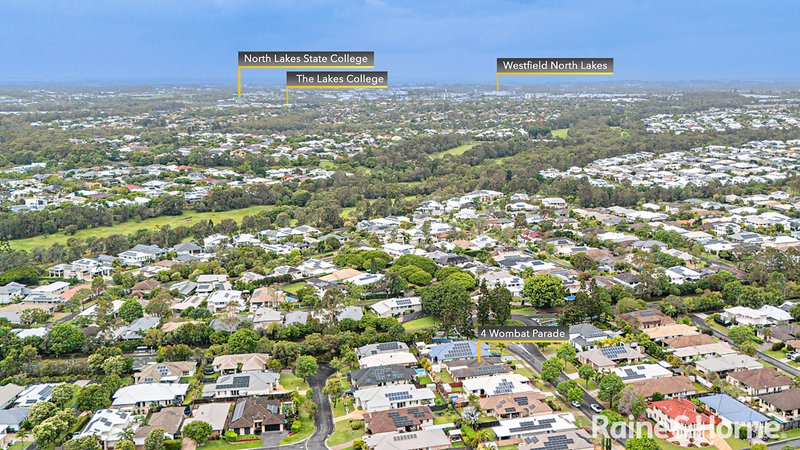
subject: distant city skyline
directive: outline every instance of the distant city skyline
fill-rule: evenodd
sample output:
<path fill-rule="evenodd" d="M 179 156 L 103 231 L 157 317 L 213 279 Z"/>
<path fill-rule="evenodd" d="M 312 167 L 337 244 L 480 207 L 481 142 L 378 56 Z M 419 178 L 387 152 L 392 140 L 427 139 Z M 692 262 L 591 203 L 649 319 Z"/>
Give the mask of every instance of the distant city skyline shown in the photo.
<path fill-rule="evenodd" d="M 586 83 L 616 81 L 680 82 L 697 81 L 792 83 L 800 81 L 800 9 L 793 1 L 614 1 L 610 2 L 576 1 L 469 0 L 461 2 L 441 2 L 370 0 L 353 1 L 309 0 L 304 2 L 240 0 L 195 0 L 114 2 L 109 0 L 66 2 L 0 0 L 3 13 L 0 17 L 0 84 L 57 84 L 236 83 L 236 55 L 239 50 L 375 50 L 375 70 L 388 70 L 390 84 L 493 84 L 496 57 L 614 57 L 616 74 L 612 77 L 503 77 L 500 84 L 508 86 L 521 83 Z M 283 86 L 285 70 L 246 70 L 243 75 L 244 84 Z"/>

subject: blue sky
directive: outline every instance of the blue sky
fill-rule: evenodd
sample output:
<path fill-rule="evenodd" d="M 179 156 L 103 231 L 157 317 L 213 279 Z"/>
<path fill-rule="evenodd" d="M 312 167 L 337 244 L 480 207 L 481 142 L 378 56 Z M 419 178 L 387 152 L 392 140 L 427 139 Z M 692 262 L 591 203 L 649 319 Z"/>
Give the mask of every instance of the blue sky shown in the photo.
<path fill-rule="evenodd" d="M 377 70 L 388 70 L 391 83 L 493 83 L 495 57 L 615 57 L 615 80 L 672 81 L 800 81 L 800 5 L 794 1 L 681 0 L 657 1 L 632 0 L 580 1 L 466 0 L 462 1 L 410 0 L 126 0 L 52 0 L 0 0 L 0 83 L 89 83 L 210 82 L 235 84 L 237 50 L 375 50 Z M 245 82 L 281 85 L 284 79 L 282 70 L 249 70 L 244 73 Z"/>

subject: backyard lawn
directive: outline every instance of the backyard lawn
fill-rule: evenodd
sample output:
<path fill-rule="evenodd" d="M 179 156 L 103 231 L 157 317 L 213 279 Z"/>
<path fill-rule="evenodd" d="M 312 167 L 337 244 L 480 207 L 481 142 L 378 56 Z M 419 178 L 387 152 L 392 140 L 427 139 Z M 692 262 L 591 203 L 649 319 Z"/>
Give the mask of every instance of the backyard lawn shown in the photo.
<path fill-rule="evenodd" d="M 426 329 L 435 327 L 435 323 L 434 319 L 430 316 L 420 318 L 402 324 L 406 331 L 413 331 L 422 329 Z"/>
<path fill-rule="evenodd" d="M 307 382 L 300 378 L 292 374 L 285 373 L 281 373 L 280 378 L 280 384 L 286 389 L 291 391 L 298 390 L 307 390 L 309 387 Z"/>

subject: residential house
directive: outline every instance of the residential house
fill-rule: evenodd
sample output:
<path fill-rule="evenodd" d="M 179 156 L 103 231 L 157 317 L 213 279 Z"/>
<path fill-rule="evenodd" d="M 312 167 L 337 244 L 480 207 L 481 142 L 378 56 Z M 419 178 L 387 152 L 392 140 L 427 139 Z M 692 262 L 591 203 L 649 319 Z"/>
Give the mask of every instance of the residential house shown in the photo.
<path fill-rule="evenodd" d="M 219 290 L 211 293 L 206 300 L 208 306 L 206 307 L 213 313 L 217 313 L 226 309 L 229 305 L 233 305 L 237 313 L 242 313 L 245 309 L 245 302 L 242 296 L 242 291 L 236 290 Z"/>
<path fill-rule="evenodd" d="M 550 434 L 539 434 L 525 437 L 522 442 L 518 447 L 519 450 L 567 450 L 595 450 L 595 445 L 590 434 L 582 429 L 578 429 Z"/>
<path fill-rule="evenodd" d="M 112 407 L 120 410 L 132 412 L 138 414 L 145 412 L 152 406 L 167 406 L 181 403 L 186 395 L 189 385 L 185 383 L 141 383 L 119 388 L 112 396 Z"/>
<path fill-rule="evenodd" d="M 269 308 L 278 309 L 286 300 L 286 292 L 275 288 L 271 286 L 256 288 L 252 294 L 250 300 L 250 307 L 251 311 L 261 308 Z"/>
<path fill-rule="evenodd" d="M 143 446 L 148 435 L 155 429 L 160 429 L 164 430 L 166 439 L 174 439 L 180 435 L 180 428 L 184 418 L 184 407 L 166 407 L 157 412 L 152 413 L 146 426 L 140 426 L 136 431 L 133 438 L 134 442 L 137 446 Z"/>
<path fill-rule="evenodd" d="M 796 428 L 800 418 L 800 388 L 793 388 L 779 392 L 761 395 L 759 397 L 761 404 L 765 407 L 765 411 L 771 414 L 788 428 Z"/>
<path fill-rule="evenodd" d="M 740 306 L 736 306 L 725 309 L 719 316 L 728 323 L 734 323 L 740 325 L 763 326 L 785 323 L 793 320 L 792 315 L 782 309 L 771 305 L 765 305 L 760 308 L 756 309 Z"/>
<path fill-rule="evenodd" d="M 127 430 L 136 428 L 136 424 L 133 419 L 135 417 L 129 412 L 107 409 L 99 410 L 94 413 L 84 429 L 80 433 L 77 437 L 90 436 L 96 436 L 99 440 L 104 448 L 108 448 L 113 447 L 115 443 L 119 441 Z"/>
<path fill-rule="evenodd" d="M 391 365 L 402 365 L 408 367 L 418 364 L 417 358 L 412 354 L 408 352 L 394 352 L 390 353 L 381 353 L 373 355 L 365 356 L 359 359 L 359 368 L 367 368 Z"/>
<path fill-rule="evenodd" d="M 597 348 L 599 342 L 601 342 L 607 339 L 611 339 L 618 335 L 617 333 L 606 330 L 601 330 L 591 324 L 581 323 L 582 324 L 571 325 L 569 328 L 569 342 L 580 352 Z"/>
<path fill-rule="evenodd" d="M 239 435 L 247 435 L 254 434 L 259 435 L 266 432 L 275 431 L 282 431 L 286 423 L 286 418 L 281 412 L 281 404 L 279 400 L 275 400 L 264 397 L 247 397 L 238 399 L 235 406 L 229 422 L 228 429 L 232 430 Z"/>
<path fill-rule="evenodd" d="M 265 308 L 258 308 L 253 315 L 253 325 L 254 329 L 266 330 L 272 323 L 282 324 L 283 320 L 283 314 L 280 312 L 270 307 Z"/>
<path fill-rule="evenodd" d="M 544 435 L 558 433 L 576 429 L 576 420 L 572 413 L 553 413 L 553 414 L 502 420 L 498 426 L 493 426 L 492 429 L 498 439 L 509 439 L 524 438 L 531 435 Z"/>
<path fill-rule="evenodd" d="M 382 343 L 368 344 L 357 348 L 356 353 L 359 358 L 378 354 L 400 352 L 408 352 L 408 347 L 405 343 L 396 341 Z"/>
<path fill-rule="evenodd" d="M 421 302 L 419 297 L 410 297 L 408 298 L 397 298 L 382 300 L 370 306 L 370 307 L 379 317 L 397 317 L 399 318 L 405 315 L 414 313 L 422 310 Z"/>
<path fill-rule="evenodd" d="M 392 433 L 399 432 L 405 433 L 422 430 L 433 425 L 434 416 L 428 406 L 413 406 L 411 407 L 372 412 L 364 415 L 365 429 L 368 434 Z"/>
<path fill-rule="evenodd" d="M 628 386 L 647 399 L 651 399 L 656 394 L 661 394 L 665 399 L 687 397 L 696 395 L 696 388 L 689 378 L 685 376 L 667 377 L 641 380 L 628 383 Z"/>
<path fill-rule="evenodd" d="M 444 363 L 444 368 L 451 376 L 456 381 L 462 381 L 468 379 L 492 375 L 509 373 L 513 371 L 510 366 L 504 363 L 500 357 L 484 356 L 480 361 L 476 358 L 453 360 Z"/>
<path fill-rule="evenodd" d="M 765 368 L 737 371 L 727 374 L 727 381 L 733 385 L 743 390 L 751 397 L 784 391 L 790 389 L 794 384 L 793 380 L 779 372 L 774 367 L 765 367 Z"/>
<path fill-rule="evenodd" d="M 462 382 L 462 386 L 467 394 L 472 394 L 480 396 L 490 396 L 506 394 L 519 394 L 533 392 L 537 391 L 529 384 L 530 380 L 526 377 L 520 374 L 510 373 L 467 379 Z"/>
<path fill-rule="evenodd" d="M 681 446 L 693 445 L 698 446 L 710 445 L 715 422 L 710 416 L 697 412 L 697 406 L 687 399 L 683 398 L 676 398 L 652 402 L 648 406 L 646 414 L 660 429 L 669 434 L 668 442 L 674 442 Z"/>
<path fill-rule="evenodd" d="M 717 373 L 722 378 L 732 372 L 764 368 L 763 364 L 759 361 L 749 356 L 740 354 L 732 354 L 718 357 L 704 359 L 696 362 L 695 366 L 700 373 L 709 374 Z"/>
<path fill-rule="evenodd" d="M 196 362 L 190 361 L 184 361 L 174 362 L 166 361 L 161 363 L 147 364 L 138 372 L 134 373 L 134 382 L 138 384 L 141 383 L 172 383 L 180 381 L 181 378 L 191 376 L 196 372 Z"/>
<path fill-rule="evenodd" d="M 229 411 L 232 404 L 224 402 L 218 403 L 207 403 L 198 405 L 194 411 L 192 417 L 184 419 L 183 427 L 184 427 L 193 421 L 199 420 L 210 424 L 212 429 L 212 435 L 221 435 L 225 428 Z"/>
<path fill-rule="evenodd" d="M 624 383 L 628 383 L 641 380 L 663 378 L 672 376 L 672 372 L 658 364 L 643 364 L 639 365 L 618 367 L 611 369 L 610 372 L 619 375 Z"/>
<path fill-rule="evenodd" d="M 436 428 L 430 428 L 424 430 L 400 433 L 381 433 L 365 436 L 364 440 L 369 450 L 443 450 L 451 447 L 451 443 L 450 439 L 442 429 Z"/>
<path fill-rule="evenodd" d="M 429 388 L 417 388 L 411 385 L 391 385 L 365 389 L 360 389 L 354 392 L 355 406 L 363 409 L 370 413 L 392 409 L 398 409 L 413 406 L 419 406 L 430 405 L 434 403 L 435 395 Z"/>
<path fill-rule="evenodd" d="M 280 392 L 281 387 L 279 383 L 280 375 L 273 372 L 264 371 L 266 372 L 252 372 L 220 376 L 214 383 L 203 386 L 203 398 L 224 399 L 241 397 L 270 395 L 276 392 Z"/>
<path fill-rule="evenodd" d="M 223 355 L 215 357 L 212 363 L 214 370 L 223 374 L 231 374 L 241 372 L 258 372 L 266 370 L 266 363 L 270 356 L 265 353 L 249 353 L 247 354 L 239 354 Z"/>
<path fill-rule="evenodd" d="M 640 362 L 645 357 L 642 353 L 629 345 L 617 345 L 613 346 L 596 348 L 578 353 L 577 357 L 581 364 L 588 364 L 598 371 L 606 372 L 622 364 L 628 364 Z"/>
<path fill-rule="evenodd" d="M 546 395 L 538 392 L 529 392 L 521 394 L 504 394 L 481 398 L 479 401 L 480 408 L 487 415 L 496 418 L 500 420 L 534 416 L 547 414 L 551 414 L 552 410 L 548 404 L 544 402 Z"/>
<path fill-rule="evenodd" d="M 429 360 L 434 363 L 444 362 L 457 359 L 478 358 L 478 343 L 475 341 L 455 341 L 435 345 L 431 347 L 428 356 Z M 488 356 L 490 353 L 490 348 L 488 344 L 484 342 L 481 345 L 481 353 Z"/>
<path fill-rule="evenodd" d="M 621 320 L 637 330 L 645 330 L 651 328 L 668 325 L 672 325 L 676 323 L 673 319 L 659 310 L 645 309 L 646 310 L 633 311 L 629 313 L 625 313 L 618 316 L 618 319 Z"/>
<path fill-rule="evenodd" d="M 390 365 L 362 368 L 351 371 L 347 373 L 347 378 L 351 385 L 356 389 L 363 389 L 390 385 L 405 384 L 413 382 L 416 372 L 412 369 L 399 364 L 397 365 Z"/>
<path fill-rule="evenodd" d="M 708 410 L 717 416 L 722 419 L 722 424 L 736 428 L 742 427 L 748 429 L 749 433 L 749 437 L 756 437 L 763 436 L 765 431 L 765 425 L 772 420 L 763 414 L 749 407 L 743 403 L 726 394 L 715 394 L 703 397 L 699 397 L 700 402 L 705 405 Z"/>

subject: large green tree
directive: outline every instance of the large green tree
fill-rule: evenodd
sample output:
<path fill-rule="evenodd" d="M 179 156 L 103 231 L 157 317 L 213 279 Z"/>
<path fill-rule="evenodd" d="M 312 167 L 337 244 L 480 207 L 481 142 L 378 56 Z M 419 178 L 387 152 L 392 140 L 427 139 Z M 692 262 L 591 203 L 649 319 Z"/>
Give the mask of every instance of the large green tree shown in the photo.
<path fill-rule="evenodd" d="M 567 289 L 563 286 L 562 281 L 559 277 L 551 274 L 539 274 L 526 278 L 522 294 L 532 305 L 538 308 L 548 309 L 563 306 L 567 293 Z"/>

